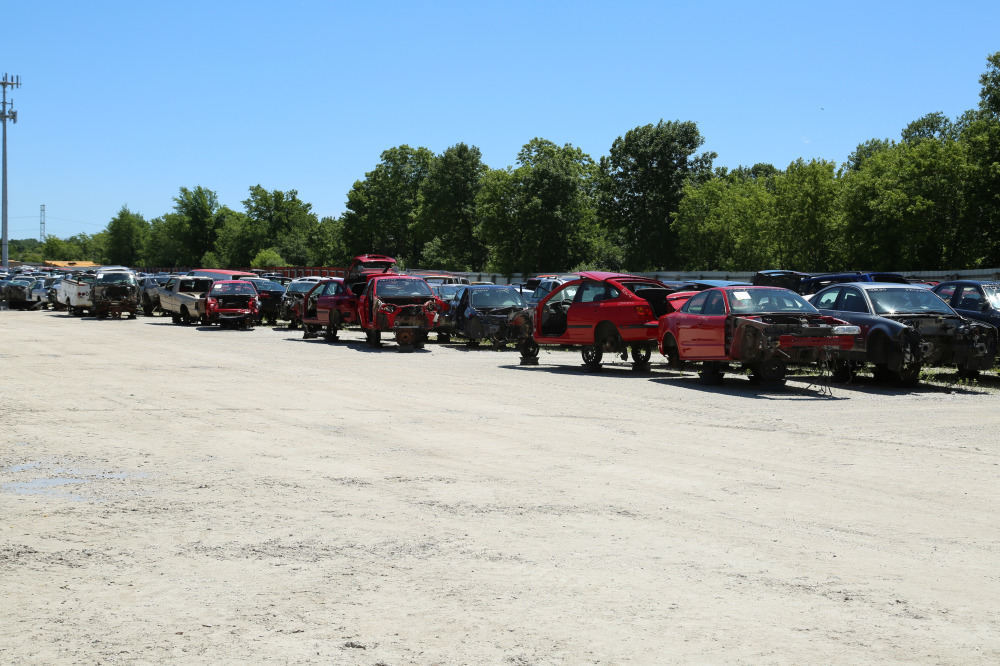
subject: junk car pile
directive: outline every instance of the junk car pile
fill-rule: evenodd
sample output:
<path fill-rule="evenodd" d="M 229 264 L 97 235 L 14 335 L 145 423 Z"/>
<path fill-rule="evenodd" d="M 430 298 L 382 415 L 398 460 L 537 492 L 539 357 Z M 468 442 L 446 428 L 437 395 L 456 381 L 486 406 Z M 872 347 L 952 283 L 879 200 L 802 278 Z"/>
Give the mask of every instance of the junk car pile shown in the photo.
<path fill-rule="evenodd" d="M 542 346 L 579 350 L 586 369 L 598 370 L 607 354 L 631 362 L 635 370 L 648 370 L 655 347 L 672 369 L 696 368 L 705 383 L 717 383 L 729 372 L 744 373 L 754 382 L 782 384 L 790 367 L 807 366 L 829 371 L 834 381 L 849 381 L 862 368 L 870 368 L 876 379 L 906 384 L 918 382 L 922 368 L 932 365 L 956 367 L 960 378 L 973 378 L 996 363 L 1000 317 L 1000 283 L 970 280 L 927 283 L 895 274 L 857 272 L 812 274 L 780 270 L 760 271 L 752 283 L 704 280 L 668 282 L 629 274 L 591 271 L 534 277 L 522 285 L 480 284 L 442 272 L 401 273 L 392 257 L 371 254 L 356 257 L 342 277 L 264 278 L 251 272 L 201 268 L 183 275 L 153 274 L 140 279 L 126 267 L 112 266 L 66 274 L 18 273 L 0 276 L 0 298 L 8 307 L 22 309 L 65 308 L 71 317 L 87 313 L 99 319 L 168 314 L 176 324 L 196 323 L 249 330 L 266 319 L 272 325 L 284 319 L 289 329 L 302 325 L 304 339 L 315 338 L 323 331 L 328 342 L 337 340 L 342 329 L 362 330 L 369 346 L 381 347 L 383 334 L 392 335 L 400 352 L 423 348 L 431 331 L 442 344 L 457 336 L 473 347 L 486 340 L 498 349 L 514 343 L 524 365 L 536 365 Z"/>

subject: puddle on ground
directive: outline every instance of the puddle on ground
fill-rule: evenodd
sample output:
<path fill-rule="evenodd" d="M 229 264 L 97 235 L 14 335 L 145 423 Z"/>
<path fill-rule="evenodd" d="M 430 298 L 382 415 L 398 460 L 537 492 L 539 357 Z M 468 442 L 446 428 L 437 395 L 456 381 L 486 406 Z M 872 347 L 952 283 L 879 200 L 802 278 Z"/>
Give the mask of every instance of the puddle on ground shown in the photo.
<path fill-rule="evenodd" d="M 40 478 L 25 482 L 18 482 L 4 483 L 0 488 L 4 491 L 22 495 L 45 495 L 78 501 L 83 501 L 84 497 L 59 490 L 59 487 L 63 486 L 88 483 L 86 479 L 76 478 Z"/>
<path fill-rule="evenodd" d="M 109 472 L 90 469 L 55 467 L 47 467 L 43 462 L 33 461 L 7 467 L 1 471 L 9 473 L 22 473 L 31 471 L 45 473 L 46 476 L 24 481 L 14 481 L 0 484 L 0 491 L 21 495 L 40 495 L 75 501 L 85 501 L 94 497 L 85 497 L 70 491 L 66 486 L 88 486 L 97 482 L 107 480 L 125 480 L 147 476 L 143 474 L 130 474 L 123 472 Z"/>

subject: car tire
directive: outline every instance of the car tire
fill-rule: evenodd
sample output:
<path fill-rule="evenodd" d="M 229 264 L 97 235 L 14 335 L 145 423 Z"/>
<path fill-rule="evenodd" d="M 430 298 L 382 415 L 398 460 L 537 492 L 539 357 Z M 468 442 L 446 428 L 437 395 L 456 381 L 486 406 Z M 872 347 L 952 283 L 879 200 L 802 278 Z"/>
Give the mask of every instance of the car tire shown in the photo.
<path fill-rule="evenodd" d="M 980 375 L 980 370 L 971 367 L 967 365 L 964 366 L 960 365 L 957 369 L 957 374 L 959 379 L 977 379 Z"/>
<path fill-rule="evenodd" d="M 452 340 L 450 334 L 444 333 L 437 333 L 437 342 L 442 343 L 448 343 Z"/>
<path fill-rule="evenodd" d="M 764 386 L 780 386 L 785 384 L 787 368 L 785 364 L 779 361 L 772 360 L 751 364 L 749 367 L 750 373 L 749 378 L 752 383 Z"/>
<path fill-rule="evenodd" d="M 718 385 L 722 383 L 724 376 L 724 371 L 720 363 L 713 362 L 704 362 L 699 372 L 699 375 L 702 383 L 708 385 Z"/>
<path fill-rule="evenodd" d="M 524 338 L 518 342 L 517 347 L 521 357 L 520 362 L 521 365 L 537 365 L 540 349 L 538 344 L 531 338 Z"/>
<path fill-rule="evenodd" d="M 647 371 L 650 369 L 651 349 L 650 345 L 638 344 L 634 344 L 630 346 L 631 357 L 633 362 L 632 369 L 638 371 Z"/>
<path fill-rule="evenodd" d="M 585 346 L 581 348 L 581 354 L 585 367 L 591 371 L 596 371 L 600 370 L 603 357 L 603 350 L 600 344 L 594 344 Z"/>
<path fill-rule="evenodd" d="M 855 372 L 854 367 L 850 361 L 842 360 L 827 361 L 827 367 L 831 374 L 832 381 L 839 383 L 849 383 L 854 378 Z"/>

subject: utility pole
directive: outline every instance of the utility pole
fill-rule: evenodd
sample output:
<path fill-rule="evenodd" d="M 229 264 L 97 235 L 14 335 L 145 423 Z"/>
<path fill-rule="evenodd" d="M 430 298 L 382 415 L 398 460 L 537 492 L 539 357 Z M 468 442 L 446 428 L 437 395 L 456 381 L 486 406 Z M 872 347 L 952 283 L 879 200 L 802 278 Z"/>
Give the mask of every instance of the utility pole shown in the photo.
<path fill-rule="evenodd" d="M 7 186 L 7 127 L 6 122 L 9 118 L 16 124 L 17 112 L 12 109 L 13 101 L 7 102 L 7 87 L 20 88 L 20 76 L 10 76 L 5 72 L 0 84 L 2 88 L 2 102 L 0 106 L 0 121 L 3 127 L 2 132 L 2 267 L 6 270 L 9 266 L 8 243 L 8 209 Z"/>
<path fill-rule="evenodd" d="M 39 242 L 44 244 L 46 239 L 45 220 L 45 204 L 41 204 L 40 209 L 40 223 Z"/>

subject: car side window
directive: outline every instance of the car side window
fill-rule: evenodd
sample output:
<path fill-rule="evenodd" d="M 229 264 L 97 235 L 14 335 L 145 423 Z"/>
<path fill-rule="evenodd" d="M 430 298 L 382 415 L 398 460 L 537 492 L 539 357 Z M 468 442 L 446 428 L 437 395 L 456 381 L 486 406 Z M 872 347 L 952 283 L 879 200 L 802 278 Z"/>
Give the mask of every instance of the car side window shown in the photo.
<path fill-rule="evenodd" d="M 865 300 L 861 293 L 856 289 L 849 288 L 844 290 L 839 310 L 847 312 L 868 313 L 869 309 Z"/>
<path fill-rule="evenodd" d="M 682 307 L 682 311 L 692 314 L 702 314 L 704 306 L 709 294 L 707 292 L 703 292 L 693 297 Z"/>
<path fill-rule="evenodd" d="M 705 304 L 702 314 L 707 315 L 725 315 L 725 306 L 723 296 L 719 290 L 710 292 Z"/>
<path fill-rule="evenodd" d="M 955 285 L 946 285 L 940 287 L 935 290 L 938 296 L 947 302 L 951 302 L 951 300 L 954 294 L 956 289 Z"/>
<path fill-rule="evenodd" d="M 583 283 L 577 291 L 575 297 L 575 302 L 582 303 L 590 303 L 599 301 L 605 299 L 606 293 L 605 284 L 588 280 Z"/>
<path fill-rule="evenodd" d="M 969 310 L 979 310 L 983 301 L 983 297 L 976 286 L 963 286 L 958 288 L 954 307 L 958 309 Z"/>
<path fill-rule="evenodd" d="M 835 288 L 823 292 L 818 298 L 814 298 L 813 303 L 817 309 L 836 309 L 835 306 L 838 298 L 842 290 L 839 288 Z"/>
<path fill-rule="evenodd" d="M 549 301 L 550 304 L 561 302 L 569 302 L 573 300 L 576 294 L 579 284 L 572 284 L 565 287 L 553 294 Z"/>

